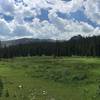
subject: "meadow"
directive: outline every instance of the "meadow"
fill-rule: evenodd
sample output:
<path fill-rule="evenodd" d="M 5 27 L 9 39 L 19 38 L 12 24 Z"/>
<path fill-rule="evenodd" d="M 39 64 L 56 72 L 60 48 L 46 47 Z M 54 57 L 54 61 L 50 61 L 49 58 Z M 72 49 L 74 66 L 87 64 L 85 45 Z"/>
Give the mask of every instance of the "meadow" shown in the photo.
<path fill-rule="evenodd" d="M 51 57 L 47 57 L 43 56 L 39 57 L 35 56 L 37 57 L 18 57 L 10 59 L 0 59 L 0 100 L 100 100 L 100 58 L 84 57 L 57 57 L 55 58 Z"/>

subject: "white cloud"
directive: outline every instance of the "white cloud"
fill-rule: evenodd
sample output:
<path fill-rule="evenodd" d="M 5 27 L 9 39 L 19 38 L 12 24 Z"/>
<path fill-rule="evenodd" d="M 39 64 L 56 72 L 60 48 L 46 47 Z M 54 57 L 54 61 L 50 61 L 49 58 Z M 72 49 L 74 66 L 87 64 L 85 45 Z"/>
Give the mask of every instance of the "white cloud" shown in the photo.
<path fill-rule="evenodd" d="M 6 23 L 7 22 L 1 19 L 0 20 L 0 35 L 2 35 L 6 36 L 4 35 L 8 36 L 10 34 L 10 30 L 9 25 Z"/>
<path fill-rule="evenodd" d="M 29 30 L 27 26 L 21 25 L 17 25 L 19 26 L 16 26 L 12 33 L 13 33 L 14 36 L 22 37 L 25 36 L 32 36 L 32 34 L 30 30 Z"/>
<path fill-rule="evenodd" d="M 69 2 L 64 2 L 66 1 L 58 0 L 60 1 L 56 1 L 56 3 L 54 5 L 52 10 L 50 10 L 56 12 L 59 11 L 57 12 L 67 13 L 74 12 L 81 8 L 83 5 L 84 0 L 73 0 Z"/>
<path fill-rule="evenodd" d="M 0 13 L 4 13 L 2 12 L 9 13 L 14 13 L 15 8 L 14 7 L 14 1 L 12 0 L 0 0 Z"/>
<path fill-rule="evenodd" d="M 90 0 L 92 1 L 88 0 L 84 3 L 85 9 L 85 13 L 87 16 L 89 18 L 93 21 L 99 24 L 100 26 L 100 0 Z"/>
<path fill-rule="evenodd" d="M 2 17 L 2 15 L 0 15 L 0 38 L 3 39 L 9 39 L 25 37 L 42 38 L 61 39 L 70 39 L 72 36 L 80 34 L 84 36 L 100 35 L 100 27 L 97 27 L 95 28 L 91 25 L 85 22 L 80 22 L 72 20 L 65 19 L 58 17 L 57 12 L 68 14 L 72 13 L 70 12 L 75 12 L 80 9 L 84 6 L 85 8 L 85 14 L 94 21 L 99 24 L 100 24 L 100 5 L 99 7 L 100 1 L 98 0 L 91 0 L 91 3 L 90 0 L 73 0 L 68 2 L 61 0 L 23 0 L 23 2 L 20 2 L 22 0 L 16 0 L 20 3 L 17 2 L 16 4 L 15 0 L 0 0 L 0 13 L 2 13 L 8 15 L 14 16 L 14 19 L 10 22 L 6 22 Z M 42 21 L 36 16 L 41 14 L 41 9 L 45 9 L 49 11 L 48 15 L 49 21 L 47 20 Z M 31 23 L 27 23 L 24 19 L 26 17 L 32 17 L 34 18 Z"/>

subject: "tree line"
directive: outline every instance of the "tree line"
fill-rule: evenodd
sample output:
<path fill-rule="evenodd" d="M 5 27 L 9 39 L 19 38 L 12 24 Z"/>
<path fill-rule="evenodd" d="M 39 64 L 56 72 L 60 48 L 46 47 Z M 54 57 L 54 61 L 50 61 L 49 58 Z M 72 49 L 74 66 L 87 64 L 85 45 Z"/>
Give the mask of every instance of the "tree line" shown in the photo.
<path fill-rule="evenodd" d="M 100 54 L 100 36 L 86 37 L 87 38 L 81 37 L 77 37 L 79 36 L 71 38 L 69 41 L 44 41 L 38 42 L 36 41 L 24 44 L 15 45 L 7 46 L 3 46 L 5 47 L 0 46 L 0 58 L 10 58 L 14 57 L 27 56 L 43 56 L 41 55 L 49 56 L 55 56 L 53 57 L 60 56 L 98 56 L 99 58 Z"/>

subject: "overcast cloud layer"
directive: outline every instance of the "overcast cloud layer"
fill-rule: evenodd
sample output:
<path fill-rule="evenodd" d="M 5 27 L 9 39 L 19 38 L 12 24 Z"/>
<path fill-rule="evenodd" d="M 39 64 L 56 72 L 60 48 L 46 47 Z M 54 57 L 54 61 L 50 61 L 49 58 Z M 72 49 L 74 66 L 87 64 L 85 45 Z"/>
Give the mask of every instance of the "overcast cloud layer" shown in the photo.
<path fill-rule="evenodd" d="M 0 39 L 4 40 L 11 39 L 27 37 L 46 39 L 69 39 L 73 36 L 81 34 L 83 36 L 87 36 L 100 35 L 100 0 L 0 0 Z"/>

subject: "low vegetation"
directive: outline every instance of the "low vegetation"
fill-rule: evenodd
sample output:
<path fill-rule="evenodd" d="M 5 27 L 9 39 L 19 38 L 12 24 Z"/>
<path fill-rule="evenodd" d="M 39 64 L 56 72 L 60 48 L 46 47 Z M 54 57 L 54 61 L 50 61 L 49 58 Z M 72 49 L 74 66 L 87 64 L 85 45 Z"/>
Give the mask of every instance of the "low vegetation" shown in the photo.
<path fill-rule="evenodd" d="M 43 56 L 39 57 L 35 56 L 36 57 L 21 57 L 9 59 L 1 59 L 0 64 L 0 100 L 100 100 L 100 58 L 92 58 L 82 57 L 84 58 L 76 57 L 57 57 L 55 58 L 51 57 L 47 57 Z"/>

